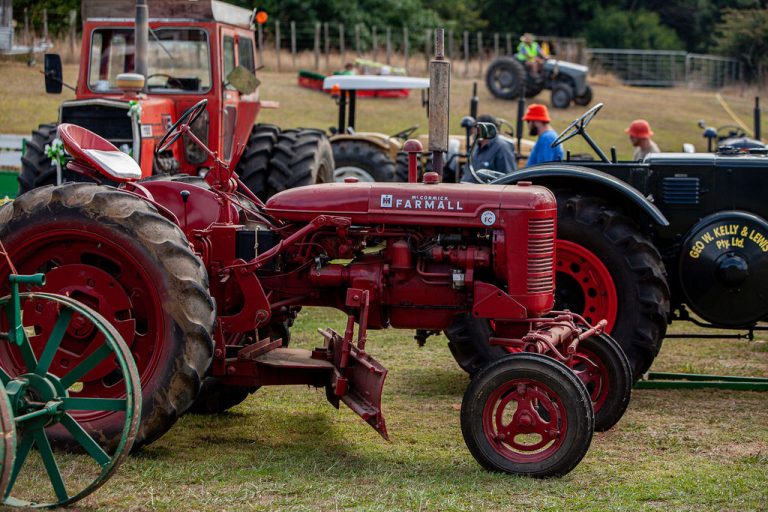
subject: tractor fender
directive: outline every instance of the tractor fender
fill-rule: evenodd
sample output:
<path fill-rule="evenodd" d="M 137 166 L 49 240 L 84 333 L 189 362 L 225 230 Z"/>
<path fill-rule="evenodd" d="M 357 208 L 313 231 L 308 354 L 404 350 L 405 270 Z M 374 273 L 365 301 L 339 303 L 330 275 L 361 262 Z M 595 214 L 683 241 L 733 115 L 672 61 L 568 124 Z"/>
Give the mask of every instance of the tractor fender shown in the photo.
<path fill-rule="evenodd" d="M 494 181 L 493 184 L 512 184 L 522 181 L 529 181 L 547 187 L 558 187 L 567 186 L 576 190 L 593 191 L 599 195 L 600 190 L 611 193 L 610 199 L 615 202 L 622 202 L 627 201 L 655 224 L 662 227 L 669 227 L 669 222 L 661 211 L 647 198 L 635 188 L 623 181 L 606 173 L 585 167 L 564 165 L 559 164 L 543 164 L 513 172 Z"/>
<path fill-rule="evenodd" d="M 373 145 L 382 149 L 389 156 L 392 161 L 396 160 L 397 154 L 401 149 L 401 143 L 387 134 L 374 132 L 357 132 L 353 134 L 337 134 L 330 137 L 331 144 L 342 141 L 362 141 Z"/>

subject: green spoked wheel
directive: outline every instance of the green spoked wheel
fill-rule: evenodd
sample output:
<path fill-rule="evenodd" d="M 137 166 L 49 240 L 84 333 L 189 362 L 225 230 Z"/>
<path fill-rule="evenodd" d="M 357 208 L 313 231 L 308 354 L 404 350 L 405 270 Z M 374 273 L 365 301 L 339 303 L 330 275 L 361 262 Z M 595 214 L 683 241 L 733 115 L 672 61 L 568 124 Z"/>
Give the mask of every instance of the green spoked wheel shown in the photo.
<path fill-rule="evenodd" d="M 0 433 L 2 437 L 0 441 L 0 493 L 6 488 L 10 479 L 15 458 L 16 444 L 16 431 L 10 403 L 4 385 L 0 382 Z"/>
<path fill-rule="evenodd" d="M 7 437 L 15 431 L 14 460 L 4 457 L 0 475 L 9 477 L 0 490 L 5 506 L 50 507 L 70 504 L 92 493 L 110 477 L 130 451 L 139 428 L 141 397 L 138 373 L 130 351 L 115 328 L 98 313 L 69 297 L 45 293 L 18 293 L 18 303 L 13 295 L 0 300 L 1 350 L 18 364 L 0 369 L 0 373 L 13 423 L 8 429 L 3 424 L 3 432 Z M 89 418 L 106 411 L 123 415 L 122 434 L 114 441 L 89 430 Z M 91 396 L 83 382 L 92 371 L 107 374 L 116 392 L 109 398 Z M 11 276 L 21 283 L 42 284 L 42 275 L 34 276 Z M 52 441 L 63 437 L 56 432 L 67 432 L 71 441 L 65 445 Z M 47 319 L 46 325 L 38 325 L 30 311 L 35 311 Z M 39 482 L 46 477 L 50 482 L 49 488 Z M 75 354 L 78 349 L 85 350 L 85 354 Z M 69 359 L 78 362 L 67 366 Z M 7 439 L 4 449 L 10 449 Z"/>

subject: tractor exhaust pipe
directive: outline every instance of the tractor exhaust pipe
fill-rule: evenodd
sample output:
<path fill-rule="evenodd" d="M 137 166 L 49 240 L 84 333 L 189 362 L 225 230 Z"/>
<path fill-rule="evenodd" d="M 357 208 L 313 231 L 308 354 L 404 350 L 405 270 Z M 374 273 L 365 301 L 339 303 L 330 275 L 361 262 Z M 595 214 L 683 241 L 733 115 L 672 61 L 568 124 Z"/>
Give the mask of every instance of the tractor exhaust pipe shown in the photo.
<path fill-rule="evenodd" d="M 148 15 L 148 8 L 146 0 L 136 0 L 135 37 L 134 35 L 135 45 L 135 51 L 134 60 L 135 58 L 134 72 L 140 74 L 146 78 L 148 67 L 148 40 L 149 36 Z"/>
<path fill-rule="evenodd" d="M 450 93 L 450 62 L 445 59 L 444 52 L 444 29 L 440 28 L 435 30 L 435 56 L 430 63 L 429 125 L 429 150 L 432 154 L 433 162 L 433 171 L 437 172 L 442 181 L 443 167 L 443 156 L 448 150 L 448 136 Z"/>
<path fill-rule="evenodd" d="M 761 141 L 761 119 L 760 98 L 755 96 L 755 105 L 753 115 L 754 130 L 753 132 L 755 140 Z"/>

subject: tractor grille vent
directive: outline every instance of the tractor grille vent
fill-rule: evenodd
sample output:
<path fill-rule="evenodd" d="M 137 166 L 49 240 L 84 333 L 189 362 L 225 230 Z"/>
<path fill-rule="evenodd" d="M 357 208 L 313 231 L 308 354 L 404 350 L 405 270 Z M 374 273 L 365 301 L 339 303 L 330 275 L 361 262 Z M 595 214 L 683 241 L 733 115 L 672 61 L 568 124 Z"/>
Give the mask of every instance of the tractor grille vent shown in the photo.
<path fill-rule="evenodd" d="M 662 182 L 662 196 L 664 204 L 673 205 L 695 205 L 699 204 L 700 194 L 700 187 L 699 178 L 695 177 L 665 177 Z"/>
<path fill-rule="evenodd" d="M 554 290 L 554 269 L 553 264 L 555 241 L 555 219 L 550 217 L 545 219 L 529 219 L 528 230 L 528 265 L 527 290 L 529 294 L 550 293 Z"/>

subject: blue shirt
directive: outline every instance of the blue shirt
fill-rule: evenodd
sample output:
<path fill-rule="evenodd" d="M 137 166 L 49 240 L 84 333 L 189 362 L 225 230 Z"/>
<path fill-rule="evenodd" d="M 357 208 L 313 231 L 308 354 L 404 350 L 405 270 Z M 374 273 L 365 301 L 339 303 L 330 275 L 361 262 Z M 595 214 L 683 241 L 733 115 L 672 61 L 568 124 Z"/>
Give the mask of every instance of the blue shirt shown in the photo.
<path fill-rule="evenodd" d="M 525 167 L 537 164 L 554 161 L 559 161 L 564 159 L 564 152 L 561 145 L 557 145 L 555 148 L 551 148 L 551 144 L 557 137 L 557 133 L 554 129 L 550 129 L 539 135 Z"/>
<path fill-rule="evenodd" d="M 477 145 L 472 155 L 472 163 L 475 170 L 486 169 L 490 169 L 504 173 L 508 173 L 516 170 L 516 161 L 513 144 L 511 142 L 500 137 L 496 137 L 488 140 L 484 146 Z M 469 171 L 468 165 L 466 165 L 462 177 L 461 181 L 464 182 L 474 183 L 476 181 Z"/>

